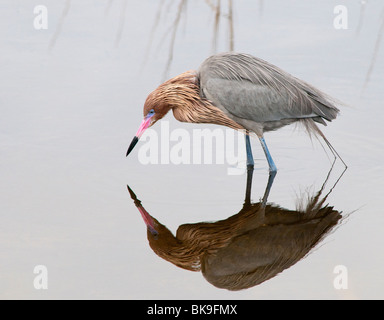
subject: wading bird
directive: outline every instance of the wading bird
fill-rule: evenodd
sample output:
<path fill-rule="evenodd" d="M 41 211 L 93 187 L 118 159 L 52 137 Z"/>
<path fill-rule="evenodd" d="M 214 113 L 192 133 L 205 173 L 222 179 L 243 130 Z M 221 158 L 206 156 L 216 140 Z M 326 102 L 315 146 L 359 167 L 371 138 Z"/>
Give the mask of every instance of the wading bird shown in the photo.
<path fill-rule="evenodd" d="M 208 123 L 222 125 L 239 130 L 246 130 L 247 167 L 252 168 L 254 164 L 249 137 L 249 133 L 253 132 L 258 136 L 266 156 L 271 174 L 275 173 L 277 169 L 268 149 L 263 136 L 264 132 L 275 130 L 295 122 L 303 123 L 309 134 L 313 133 L 322 137 L 335 157 L 337 156 L 346 165 L 318 127 L 315 122 L 326 125 L 325 120 L 330 121 L 336 118 L 339 111 L 332 98 L 310 85 L 275 66 L 263 60 L 247 54 L 237 53 L 222 53 L 211 56 L 203 62 L 198 71 L 191 70 L 181 74 L 163 83 L 147 97 L 144 106 L 144 119 L 128 149 L 127 156 L 132 150 L 145 130 L 162 118 L 172 109 L 175 119 L 183 122 L 198 123 Z"/>

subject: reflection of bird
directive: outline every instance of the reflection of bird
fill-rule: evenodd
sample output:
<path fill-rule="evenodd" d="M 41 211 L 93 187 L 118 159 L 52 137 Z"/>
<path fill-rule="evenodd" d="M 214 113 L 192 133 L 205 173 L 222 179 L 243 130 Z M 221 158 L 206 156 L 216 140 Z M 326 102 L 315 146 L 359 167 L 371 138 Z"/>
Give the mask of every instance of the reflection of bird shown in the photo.
<path fill-rule="evenodd" d="M 314 122 L 326 124 L 324 120 L 330 121 L 336 118 L 339 111 L 329 97 L 310 85 L 294 77 L 275 66 L 267 62 L 247 54 L 231 53 L 222 53 L 210 57 L 202 63 L 198 71 L 188 71 L 165 82 L 148 96 L 144 105 L 144 119 L 128 149 L 127 155 L 131 152 L 140 137 L 145 130 L 172 110 L 176 119 L 183 122 L 202 123 L 211 123 L 225 126 L 236 129 L 244 129 L 256 133 L 262 145 L 269 164 L 270 171 L 275 172 L 276 168 L 263 137 L 264 132 L 275 130 L 289 124 L 299 121 L 303 123 L 309 132 L 321 135 L 333 153 L 338 155 Z M 253 159 L 250 146 L 249 135 L 246 136 L 248 166 L 253 166 Z"/>
<path fill-rule="evenodd" d="M 226 219 L 212 223 L 205 222 L 190 224 L 184 224 L 179 227 L 175 236 L 162 224 L 148 213 L 143 207 L 132 190 L 127 187 L 147 226 L 147 235 L 150 246 L 157 255 L 181 268 L 193 271 L 201 270 L 206 280 L 217 287 L 232 290 L 238 290 L 248 288 L 259 284 L 275 276 L 279 273 L 293 265 L 305 256 L 336 224 L 341 217 L 340 213 L 324 203 L 326 198 L 320 199 L 321 191 L 311 198 L 304 209 L 293 211 L 284 209 L 276 205 L 259 203 L 253 204 L 246 203 L 240 212 Z"/>

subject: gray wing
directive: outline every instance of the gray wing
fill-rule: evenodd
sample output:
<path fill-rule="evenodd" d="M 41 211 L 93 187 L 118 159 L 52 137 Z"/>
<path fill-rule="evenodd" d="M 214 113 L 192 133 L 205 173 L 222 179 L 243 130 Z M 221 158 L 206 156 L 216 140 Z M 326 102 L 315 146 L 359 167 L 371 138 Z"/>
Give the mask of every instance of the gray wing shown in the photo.
<path fill-rule="evenodd" d="M 319 120 L 323 118 L 329 121 L 337 117 L 338 110 L 328 96 L 306 83 L 294 77 L 273 65 L 267 62 L 247 54 L 231 53 L 225 53 L 212 56 L 203 62 L 199 70 L 198 74 L 202 96 L 210 100 L 218 107 L 237 117 L 258 122 L 278 121 L 284 119 L 313 118 Z"/>

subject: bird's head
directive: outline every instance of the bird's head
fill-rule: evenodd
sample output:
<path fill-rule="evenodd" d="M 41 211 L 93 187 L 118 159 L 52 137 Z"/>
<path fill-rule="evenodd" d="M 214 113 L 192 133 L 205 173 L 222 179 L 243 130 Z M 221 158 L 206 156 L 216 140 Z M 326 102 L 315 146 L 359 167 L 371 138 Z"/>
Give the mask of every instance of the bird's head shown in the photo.
<path fill-rule="evenodd" d="M 149 94 L 144 104 L 143 112 L 144 118 L 138 130 L 129 147 L 126 156 L 130 153 L 135 146 L 145 130 L 155 124 L 159 120 L 163 118 L 171 109 L 181 108 L 189 104 L 193 101 L 199 98 L 198 92 L 198 88 L 196 84 L 196 74 L 192 71 L 188 71 L 163 83 L 156 89 Z"/>
<path fill-rule="evenodd" d="M 147 104 L 147 102 L 144 106 L 144 118 L 130 145 L 127 151 L 126 156 L 128 156 L 135 146 L 146 129 L 150 127 L 156 122 L 165 116 L 165 115 L 169 110 L 165 109 L 164 107 L 160 109 L 159 106 L 154 106 L 151 104 Z"/>

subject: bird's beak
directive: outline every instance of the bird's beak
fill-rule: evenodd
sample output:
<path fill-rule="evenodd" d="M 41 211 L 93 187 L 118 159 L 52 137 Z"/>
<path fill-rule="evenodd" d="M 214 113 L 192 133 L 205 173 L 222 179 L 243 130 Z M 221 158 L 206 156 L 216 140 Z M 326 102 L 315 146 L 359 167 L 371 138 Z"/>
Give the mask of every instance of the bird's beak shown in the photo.
<path fill-rule="evenodd" d="M 140 206 L 138 207 L 137 207 L 146 225 L 148 230 L 154 235 L 158 234 L 154 226 L 154 222 L 153 219 L 147 211 L 141 206 Z"/>
<path fill-rule="evenodd" d="M 142 217 L 146 225 L 148 230 L 154 235 L 157 235 L 158 233 L 156 230 L 154 225 L 154 221 L 150 214 L 147 212 L 141 204 L 141 201 L 137 199 L 136 195 L 135 194 L 129 186 L 127 184 L 127 188 L 129 192 L 132 199 L 133 199 L 136 206 L 141 214 Z"/>
<path fill-rule="evenodd" d="M 128 149 L 126 155 L 127 157 L 129 154 L 133 149 L 144 132 L 151 124 L 151 118 L 153 117 L 154 113 L 153 114 L 147 115 L 144 119 L 139 128 Z"/>

